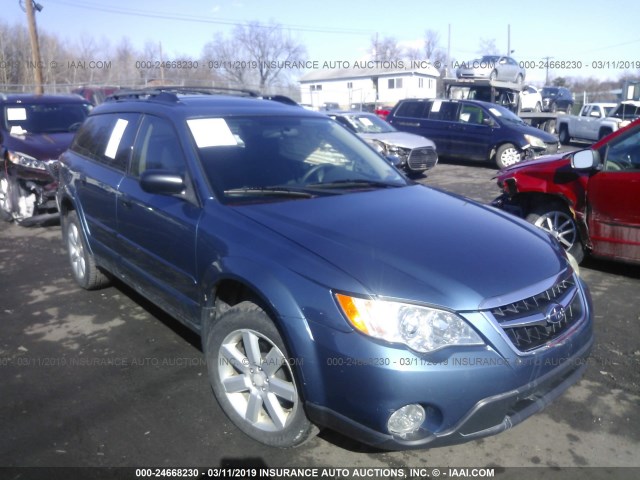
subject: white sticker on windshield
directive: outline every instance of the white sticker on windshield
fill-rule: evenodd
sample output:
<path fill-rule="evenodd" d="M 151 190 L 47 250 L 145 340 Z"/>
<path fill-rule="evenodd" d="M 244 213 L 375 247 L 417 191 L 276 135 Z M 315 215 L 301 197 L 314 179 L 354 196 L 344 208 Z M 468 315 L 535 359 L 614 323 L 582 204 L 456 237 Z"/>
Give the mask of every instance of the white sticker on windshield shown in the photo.
<path fill-rule="evenodd" d="M 112 159 L 115 159 L 119 145 L 122 139 L 125 130 L 127 125 L 128 125 L 128 121 L 123 119 L 118 119 L 113 129 L 108 143 L 105 152 L 105 156 Z"/>
<path fill-rule="evenodd" d="M 364 117 L 360 117 L 359 120 L 363 125 L 368 126 L 372 126 L 373 124 L 373 122 L 368 118 Z"/>
<path fill-rule="evenodd" d="M 489 108 L 489 111 L 494 114 L 494 115 L 499 117 L 502 116 L 502 113 L 498 110 L 494 108 Z"/>
<path fill-rule="evenodd" d="M 204 118 L 202 119 L 195 119 L 187 120 L 187 123 L 194 137 L 198 148 L 203 148 L 215 146 L 237 146 L 238 142 L 231 131 L 225 120 L 221 118 Z"/>
<path fill-rule="evenodd" d="M 12 126 L 10 130 L 10 134 L 13 135 L 24 135 L 28 132 L 22 128 L 22 127 L 18 125 L 16 126 Z"/>
<path fill-rule="evenodd" d="M 439 112 L 442 104 L 442 101 L 440 100 L 435 100 L 433 103 L 431 110 L 431 112 Z"/>
<path fill-rule="evenodd" d="M 23 121 L 27 119 L 27 115 L 26 108 L 7 108 L 7 120 L 10 121 Z"/>

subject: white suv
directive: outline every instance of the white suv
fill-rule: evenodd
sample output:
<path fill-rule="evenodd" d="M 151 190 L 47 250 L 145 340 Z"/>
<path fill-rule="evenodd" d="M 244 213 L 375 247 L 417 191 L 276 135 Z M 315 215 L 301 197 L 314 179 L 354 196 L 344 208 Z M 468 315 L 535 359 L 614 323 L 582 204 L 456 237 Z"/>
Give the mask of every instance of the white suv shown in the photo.
<path fill-rule="evenodd" d="M 542 96 L 539 89 L 535 87 L 531 86 L 525 86 L 521 92 L 520 97 L 520 110 L 526 110 L 538 112 L 542 112 Z"/>

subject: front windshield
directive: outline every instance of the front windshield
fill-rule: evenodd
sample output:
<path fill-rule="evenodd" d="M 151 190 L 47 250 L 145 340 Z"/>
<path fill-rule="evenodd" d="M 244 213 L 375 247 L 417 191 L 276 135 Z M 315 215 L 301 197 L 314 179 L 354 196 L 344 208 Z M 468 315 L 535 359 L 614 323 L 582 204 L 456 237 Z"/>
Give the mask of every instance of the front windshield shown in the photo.
<path fill-rule="evenodd" d="M 479 60 L 483 63 L 494 64 L 498 62 L 500 58 L 499 56 L 493 56 L 489 55 L 491 56 L 484 56 Z"/>
<path fill-rule="evenodd" d="M 248 117 L 203 118 L 192 119 L 187 121 L 197 148 L 204 171 L 217 196 L 227 202 L 305 198 L 365 189 L 394 187 L 407 185 L 405 178 L 383 158 L 357 137 L 329 118 L 246 116 Z"/>
<path fill-rule="evenodd" d="M 558 91 L 557 89 L 553 88 L 543 88 L 542 91 L 542 95 L 548 97 L 553 97 L 557 95 Z"/>
<path fill-rule="evenodd" d="M 65 103 L 44 104 L 17 104 L 4 106 L 4 128 L 12 134 L 24 135 L 29 133 L 34 134 L 67 133 L 77 130 L 89 113 L 90 109 L 90 104 L 75 103 L 63 104 Z"/>
<path fill-rule="evenodd" d="M 620 103 L 610 116 L 612 117 L 619 118 L 625 120 L 632 120 L 640 116 L 640 105 L 630 104 Z"/>
<path fill-rule="evenodd" d="M 397 130 L 388 123 L 375 115 L 347 115 L 343 117 L 354 129 L 358 133 L 386 133 L 395 131 Z"/>
<path fill-rule="evenodd" d="M 526 124 L 522 119 L 515 114 L 509 110 L 501 106 L 497 105 L 492 105 L 489 109 L 492 114 L 500 121 L 519 125 Z"/>

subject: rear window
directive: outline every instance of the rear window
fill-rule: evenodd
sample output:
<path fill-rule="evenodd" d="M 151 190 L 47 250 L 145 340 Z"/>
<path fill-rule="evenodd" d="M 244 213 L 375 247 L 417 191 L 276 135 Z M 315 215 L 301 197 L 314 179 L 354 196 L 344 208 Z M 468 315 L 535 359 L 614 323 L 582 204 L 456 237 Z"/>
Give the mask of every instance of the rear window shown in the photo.
<path fill-rule="evenodd" d="M 77 133 L 71 146 L 71 150 L 85 157 L 121 171 L 125 171 L 127 166 L 131 150 L 131 146 L 139 117 L 137 114 L 105 114 L 89 117 Z"/>

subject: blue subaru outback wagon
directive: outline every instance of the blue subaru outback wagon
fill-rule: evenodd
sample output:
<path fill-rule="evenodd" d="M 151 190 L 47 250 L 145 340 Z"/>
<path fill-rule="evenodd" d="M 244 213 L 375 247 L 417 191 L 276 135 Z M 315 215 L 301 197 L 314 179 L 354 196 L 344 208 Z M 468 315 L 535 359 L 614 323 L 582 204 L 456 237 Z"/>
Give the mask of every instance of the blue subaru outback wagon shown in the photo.
<path fill-rule="evenodd" d="M 85 289 L 95 289 L 117 277 L 201 335 L 211 387 L 223 411 L 238 428 L 257 441 L 280 447 L 298 446 L 322 428 L 332 428 L 365 443 L 390 450 L 461 443 L 508 429 L 541 409 L 581 377 L 592 343 L 592 307 L 587 288 L 572 268 L 562 248 L 548 234 L 512 216 L 466 199 L 409 181 L 362 140 L 326 116 L 255 95 L 171 88 L 120 93 L 93 110 L 62 159 L 58 200 L 64 237 L 74 278 Z"/>

